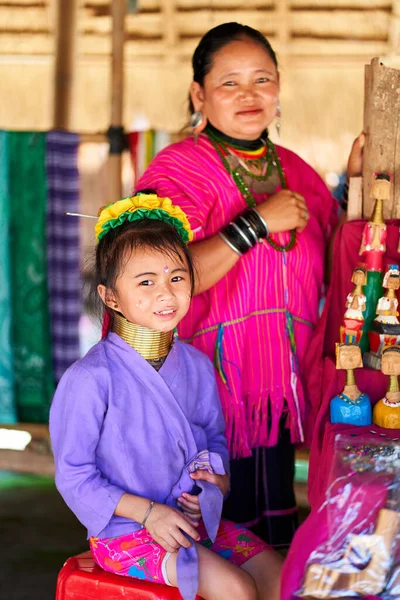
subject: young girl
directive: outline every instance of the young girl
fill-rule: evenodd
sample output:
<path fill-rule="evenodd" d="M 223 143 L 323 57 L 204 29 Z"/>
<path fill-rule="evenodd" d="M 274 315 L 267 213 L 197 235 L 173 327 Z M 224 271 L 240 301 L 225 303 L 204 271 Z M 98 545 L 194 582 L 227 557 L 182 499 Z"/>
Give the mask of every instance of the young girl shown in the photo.
<path fill-rule="evenodd" d="M 223 498 L 229 489 L 228 458 L 223 419 L 212 366 L 208 358 L 193 347 L 173 339 L 173 331 L 188 310 L 194 284 L 193 266 L 186 244 L 192 236 L 188 220 L 180 208 L 154 195 L 140 195 L 119 201 L 103 209 L 97 222 L 96 281 L 97 290 L 111 319 L 111 332 L 65 373 L 57 389 L 51 409 L 50 428 L 56 467 L 56 484 L 66 503 L 87 528 L 94 560 L 103 568 L 112 572 L 179 587 L 184 600 L 193 600 L 197 591 L 204 599 L 233 600 L 259 599 L 278 600 L 281 560 L 267 545 L 250 532 L 230 522 L 220 521 Z"/>

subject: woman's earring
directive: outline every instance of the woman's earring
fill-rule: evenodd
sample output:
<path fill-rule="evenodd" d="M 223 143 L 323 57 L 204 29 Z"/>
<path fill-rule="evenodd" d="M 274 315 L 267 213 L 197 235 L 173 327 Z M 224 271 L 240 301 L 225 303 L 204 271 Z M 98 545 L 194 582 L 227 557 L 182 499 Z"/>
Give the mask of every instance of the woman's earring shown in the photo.
<path fill-rule="evenodd" d="M 276 116 L 277 120 L 276 125 L 276 129 L 278 137 L 280 138 L 281 124 L 281 120 L 280 122 L 281 116 L 281 109 L 280 102 L 278 102 Z"/>
<path fill-rule="evenodd" d="M 199 134 L 204 130 L 207 124 L 207 120 L 201 111 L 197 111 L 191 114 L 190 121 L 190 126 L 191 126 L 195 144 L 197 144 Z"/>

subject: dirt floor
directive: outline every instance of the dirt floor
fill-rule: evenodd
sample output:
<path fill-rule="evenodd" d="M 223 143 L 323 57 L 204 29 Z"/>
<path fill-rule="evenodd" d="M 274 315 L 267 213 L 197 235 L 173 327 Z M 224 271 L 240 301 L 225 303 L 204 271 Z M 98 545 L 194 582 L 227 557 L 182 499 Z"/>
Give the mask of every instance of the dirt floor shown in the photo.
<path fill-rule="evenodd" d="M 66 559 L 71 556 L 87 549 L 85 530 L 66 506 L 55 489 L 52 479 L 43 477 L 18 475 L 0 472 L 0 537 L 1 541 L 0 600 L 54 600 L 57 574 Z"/>

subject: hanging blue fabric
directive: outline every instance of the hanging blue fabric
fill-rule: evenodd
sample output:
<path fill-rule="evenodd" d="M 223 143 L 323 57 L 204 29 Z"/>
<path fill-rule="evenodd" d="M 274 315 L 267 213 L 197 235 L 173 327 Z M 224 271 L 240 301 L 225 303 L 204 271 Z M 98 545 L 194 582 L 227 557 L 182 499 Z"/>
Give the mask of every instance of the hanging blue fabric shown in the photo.
<path fill-rule="evenodd" d="M 13 423 L 17 422 L 17 416 L 14 393 L 14 381 L 11 336 L 11 313 L 12 309 L 10 275 L 10 259 L 9 255 L 10 243 L 9 210 L 10 202 L 8 180 L 8 133 L 0 130 L 0 313 L 1 317 L 0 324 L 0 423 Z"/>

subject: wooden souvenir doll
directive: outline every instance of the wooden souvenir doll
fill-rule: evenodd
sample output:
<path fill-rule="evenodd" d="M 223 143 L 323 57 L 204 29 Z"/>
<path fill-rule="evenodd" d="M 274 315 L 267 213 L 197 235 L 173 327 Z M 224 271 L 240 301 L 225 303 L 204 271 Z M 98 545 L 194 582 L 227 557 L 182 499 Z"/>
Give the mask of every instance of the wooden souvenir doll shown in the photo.
<path fill-rule="evenodd" d="M 389 265 L 385 274 L 383 282 L 383 287 L 387 289 L 383 297 L 379 299 L 376 310 L 377 316 L 374 321 L 381 323 L 392 325 L 399 325 L 398 316 L 399 314 L 397 310 L 398 304 L 396 293 L 400 286 L 400 274 L 398 265 Z"/>
<path fill-rule="evenodd" d="M 362 241 L 359 253 L 361 255 L 365 254 L 365 260 L 367 264 L 367 271 L 382 271 L 382 261 L 386 248 L 387 230 L 386 225 L 383 219 L 383 202 L 390 199 L 390 176 L 386 174 L 377 174 L 371 187 L 370 196 L 375 199 L 375 206 L 370 221 L 365 225 L 362 236 Z"/>
<path fill-rule="evenodd" d="M 373 414 L 373 422 L 378 426 L 390 429 L 400 429 L 400 393 L 398 379 L 400 372 L 400 344 L 383 348 L 381 369 L 384 374 L 389 376 L 389 385 L 388 390 L 384 398 L 380 400 L 374 407 Z"/>
<path fill-rule="evenodd" d="M 348 294 L 346 301 L 346 307 L 347 309 L 344 316 L 344 324 L 346 329 L 350 329 L 361 330 L 364 320 L 363 312 L 366 310 L 366 297 L 363 292 L 363 287 L 366 283 L 366 266 L 364 263 L 360 263 L 353 272 L 352 281 L 355 285 L 354 290 Z"/>
<path fill-rule="evenodd" d="M 330 407 L 330 417 L 331 423 L 342 423 L 362 426 L 371 424 L 371 405 L 369 397 L 358 389 L 355 378 L 354 369 L 363 367 L 360 347 L 356 344 L 352 343 L 340 343 L 336 345 L 336 358 L 337 356 L 336 369 L 346 369 L 346 383 L 342 392 L 331 400 Z"/>

